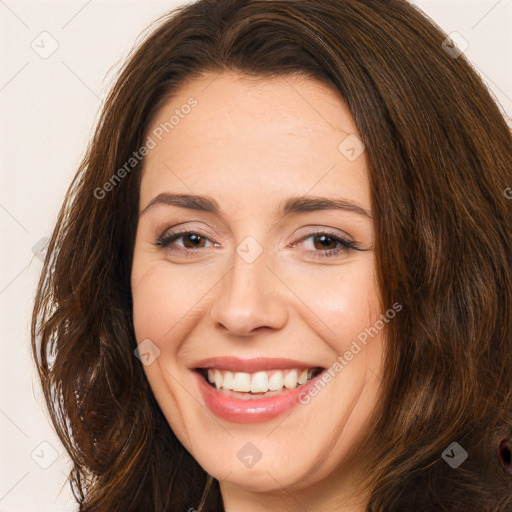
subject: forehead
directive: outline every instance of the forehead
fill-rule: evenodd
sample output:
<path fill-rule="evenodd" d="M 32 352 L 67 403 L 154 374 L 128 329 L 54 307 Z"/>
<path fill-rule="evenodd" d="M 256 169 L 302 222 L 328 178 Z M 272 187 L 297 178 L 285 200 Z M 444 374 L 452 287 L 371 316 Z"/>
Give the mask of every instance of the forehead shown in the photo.
<path fill-rule="evenodd" d="M 348 197 L 369 207 L 369 196 L 366 157 L 364 153 L 352 162 L 343 151 L 343 141 L 349 136 L 358 136 L 358 132 L 348 109 L 338 92 L 316 80 L 286 76 L 270 78 L 250 78 L 232 72 L 219 75 L 205 75 L 182 86 L 160 110 L 149 128 L 148 133 L 154 140 L 155 146 L 145 158 L 141 189 L 141 207 L 160 192 L 208 193 L 222 201 L 233 197 L 250 199 L 261 207 L 261 201 L 282 199 L 283 195 L 326 194 Z"/>

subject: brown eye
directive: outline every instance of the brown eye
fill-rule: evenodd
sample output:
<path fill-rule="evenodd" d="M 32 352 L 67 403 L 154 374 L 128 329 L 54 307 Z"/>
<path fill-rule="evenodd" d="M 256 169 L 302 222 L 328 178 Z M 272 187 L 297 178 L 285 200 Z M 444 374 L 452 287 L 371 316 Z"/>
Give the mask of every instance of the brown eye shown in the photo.
<path fill-rule="evenodd" d="M 200 235 L 196 233 L 192 233 L 184 235 L 183 236 L 183 244 L 185 248 L 189 248 L 191 249 L 198 248 L 202 248 L 205 240 L 205 238 Z M 187 240 L 189 241 L 191 245 L 187 244 Z"/>
<path fill-rule="evenodd" d="M 363 251 L 363 249 L 358 248 L 355 243 L 337 234 L 325 231 L 319 231 L 310 234 L 299 241 L 307 248 L 309 244 L 309 248 L 306 252 L 312 257 L 317 259 L 331 257 L 341 256 L 345 255 L 352 250 Z"/>
<path fill-rule="evenodd" d="M 183 231 L 181 232 L 165 234 L 156 241 L 157 246 L 173 251 L 190 251 L 192 252 L 197 249 L 208 248 L 207 243 L 211 243 L 213 247 L 217 244 L 211 242 L 209 238 L 195 231 Z M 177 243 L 182 239 L 182 243 Z"/>
<path fill-rule="evenodd" d="M 313 237 L 314 242 L 313 243 L 315 249 L 322 250 L 330 250 L 335 249 L 339 242 L 335 238 L 325 234 L 320 234 Z"/>

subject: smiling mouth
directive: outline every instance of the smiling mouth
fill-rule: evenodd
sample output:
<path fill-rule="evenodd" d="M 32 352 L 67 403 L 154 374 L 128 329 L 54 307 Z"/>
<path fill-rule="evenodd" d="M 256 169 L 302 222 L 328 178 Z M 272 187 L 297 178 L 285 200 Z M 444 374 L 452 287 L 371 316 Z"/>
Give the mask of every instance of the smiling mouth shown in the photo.
<path fill-rule="evenodd" d="M 216 368 L 197 368 L 196 370 L 210 386 L 214 387 L 218 391 L 229 396 L 244 399 L 265 398 L 284 393 L 302 386 L 325 370 L 322 366 L 317 368 L 289 369 L 275 369 L 251 373 L 221 370 Z"/>

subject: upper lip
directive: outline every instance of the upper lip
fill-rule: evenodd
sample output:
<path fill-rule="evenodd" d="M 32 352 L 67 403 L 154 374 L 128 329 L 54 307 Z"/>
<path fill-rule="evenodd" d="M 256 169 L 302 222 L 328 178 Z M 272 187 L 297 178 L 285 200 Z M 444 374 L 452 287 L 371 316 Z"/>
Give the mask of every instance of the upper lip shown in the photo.
<path fill-rule="evenodd" d="M 202 360 L 193 365 L 193 369 L 205 369 L 212 368 L 229 371 L 244 371 L 249 373 L 259 371 L 277 369 L 297 369 L 324 368 L 316 364 L 284 358 L 270 358 L 264 357 L 242 358 L 230 356 L 224 357 L 214 357 Z"/>

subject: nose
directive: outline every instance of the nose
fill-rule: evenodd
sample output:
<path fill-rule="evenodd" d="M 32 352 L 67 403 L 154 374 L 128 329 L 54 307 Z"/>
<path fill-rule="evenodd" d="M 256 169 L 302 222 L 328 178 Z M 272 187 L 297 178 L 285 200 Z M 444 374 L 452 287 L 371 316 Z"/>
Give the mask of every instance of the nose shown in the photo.
<path fill-rule="evenodd" d="M 252 336 L 257 330 L 270 329 L 280 329 L 286 324 L 288 317 L 286 294 L 282 292 L 284 285 L 268 266 L 264 251 L 255 261 L 248 262 L 235 253 L 233 266 L 218 285 L 218 292 L 214 299 L 210 314 L 211 318 L 216 326 L 235 336 Z"/>

